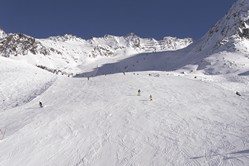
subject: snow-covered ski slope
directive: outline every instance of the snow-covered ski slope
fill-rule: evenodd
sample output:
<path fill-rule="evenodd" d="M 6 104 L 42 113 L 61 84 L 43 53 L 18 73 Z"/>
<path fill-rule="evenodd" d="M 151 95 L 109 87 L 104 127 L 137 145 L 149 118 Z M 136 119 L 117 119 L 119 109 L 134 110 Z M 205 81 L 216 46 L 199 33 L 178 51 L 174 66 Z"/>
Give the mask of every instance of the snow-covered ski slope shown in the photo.
<path fill-rule="evenodd" d="M 54 166 L 83 166 L 88 165 L 92 166 L 113 165 L 123 166 L 128 165 L 180 165 L 237 165 L 249 165 L 249 121 L 248 78 L 244 76 L 231 77 L 230 79 L 220 76 L 190 75 L 178 74 L 174 72 L 153 72 L 119 73 L 110 75 L 94 77 L 89 80 L 85 78 L 54 77 L 31 66 L 24 67 L 22 63 L 4 59 L 5 63 L 0 65 L 1 84 L 1 92 L 0 101 L 5 104 L 1 104 L 0 121 L 0 166 L 18 166 L 22 165 L 29 166 L 45 165 Z M 26 98 L 30 98 L 35 92 L 36 96 L 33 100 L 27 102 Z M 39 109 L 38 101 L 43 101 L 44 107 Z M 41 87 L 47 87 L 47 82 L 52 82 L 50 86 L 43 91 Z M 235 94 L 236 89 L 240 91 L 242 97 Z M 141 89 L 141 96 L 137 96 L 137 90 Z M 153 100 L 149 101 L 149 95 L 153 96 Z M 11 93 L 18 87 L 23 87 L 15 90 L 15 94 Z M 8 99 L 8 103 L 5 103 L 4 99 Z M 32 76 L 32 82 L 28 79 Z"/>
<path fill-rule="evenodd" d="M 30 51 L 38 54 L 13 55 L 3 54 L 6 58 L 0 57 L 0 166 L 113 166 L 151 166 L 174 165 L 178 166 L 187 165 L 191 166 L 200 165 L 249 166 L 249 58 L 248 54 L 249 42 L 249 0 L 238 0 L 227 14 L 206 34 L 202 38 L 186 48 L 177 51 L 155 52 L 146 50 L 140 51 L 129 46 L 130 42 L 116 42 L 124 39 L 110 36 L 100 39 L 93 39 L 87 42 L 93 43 L 95 47 L 89 46 L 85 51 L 81 46 L 83 41 L 71 36 L 58 37 L 37 41 L 21 35 L 8 36 L 21 48 L 26 48 L 19 41 L 29 41 Z M 77 77 L 72 78 L 55 75 L 28 64 L 39 65 L 52 69 L 58 69 L 67 73 L 77 73 Z M 8 53 L 16 45 L 2 45 L 3 53 Z M 150 48 L 157 41 L 151 40 L 148 47 L 147 39 L 144 46 L 143 41 L 141 46 Z M 116 47 L 114 43 L 126 43 L 128 47 Z M 117 50 L 117 56 L 109 56 L 112 49 Z M 18 49 L 17 53 L 29 53 L 29 50 Z M 90 51 L 93 58 L 82 56 L 84 51 L 88 56 Z M 44 108 L 39 108 L 39 101 L 43 102 Z M 0 37 L 5 38 L 6 34 L 0 32 Z M 129 40 L 137 46 L 137 40 Z M 141 96 L 136 95 L 140 88 Z M 57 49 L 49 49 L 48 46 L 52 46 Z M 102 47 L 107 40 L 107 47 Z"/>
<path fill-rule="evenodd" d="M 1 112 L 9 108 L 15 107 L 21 105 L 30 101 L 40 94 L 44 92 L 53 83 L 56 78 L 55 76 L 38 68 L 28 64 L 1 57 L 0 58 L 0 112 Z"/>

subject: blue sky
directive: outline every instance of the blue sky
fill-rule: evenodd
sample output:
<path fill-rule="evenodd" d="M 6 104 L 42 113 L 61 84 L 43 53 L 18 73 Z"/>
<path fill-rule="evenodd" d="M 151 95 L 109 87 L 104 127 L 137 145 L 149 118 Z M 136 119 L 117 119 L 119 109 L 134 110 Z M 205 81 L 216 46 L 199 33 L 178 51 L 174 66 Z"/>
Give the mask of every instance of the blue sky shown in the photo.
<path fill-rule="evenodd" d="M 173 36 L 181 38 L 190 37 L 197 39 L 206 33 L 210 27 L 214 25 L 220 18 L 224 16 L 231 6 L 237 0 L 1 0 L 0 5 L 0 27 L 8 33 L 13 32 L 22 33 L 39 38 L 45 38 L 49 36 L 54 36 L 68 34 L 72 34 L 84 38 L 98 37 L 106 34 L 117 35 L 125 35 L 133 32 L 139 36 L 160 39 L 166 36 Z"/>

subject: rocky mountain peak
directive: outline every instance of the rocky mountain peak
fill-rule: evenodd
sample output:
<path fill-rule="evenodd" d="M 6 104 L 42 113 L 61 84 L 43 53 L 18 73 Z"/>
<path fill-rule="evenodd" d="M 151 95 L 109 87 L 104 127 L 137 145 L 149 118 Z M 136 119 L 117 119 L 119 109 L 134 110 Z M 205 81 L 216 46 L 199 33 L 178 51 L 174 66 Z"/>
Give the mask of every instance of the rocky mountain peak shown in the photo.
<path fill-rule="evenodd" d="M 3 56 L 7 57 L 12 56 L 22 55 L 26 55 L 29 53 L 33 54 L 37 54 L 50 55 L 50 52 L 54 52 L 59 53 L 59 51 L 57 51 L 51 48 L 47 48 L 40 43 L 39 41 L 32 37 L 22 34 L 18 33 L 20 34 L 13 33 L 15 34 L 9 34 L 0 41 L 0 52 Z"/>
<path fill-rule="evenodd" d="M 238 0 L 238 1 L 234 3 L 230 9 L 223 18 L 216 23 L 201 39 L 199 44 L 198 45 L 198 51 L 209 50 L 213 52 L 214 52 L 219 49 L 219 50 L 224 48 L 227 50 L 235 50 L 235 43 L 236 43 L 242 40 L 248 40 L 249 38 L 249 1 L 247 0 Z"/>
<path fill-rule="evenodd" d="M 66 41 L 80 41 L 84 39 L 82 39 L 70 34 L 66 34 L 63 36 L 55 36 L 49 37 L 50 40 L 57 41 L 65 42 Z"/>

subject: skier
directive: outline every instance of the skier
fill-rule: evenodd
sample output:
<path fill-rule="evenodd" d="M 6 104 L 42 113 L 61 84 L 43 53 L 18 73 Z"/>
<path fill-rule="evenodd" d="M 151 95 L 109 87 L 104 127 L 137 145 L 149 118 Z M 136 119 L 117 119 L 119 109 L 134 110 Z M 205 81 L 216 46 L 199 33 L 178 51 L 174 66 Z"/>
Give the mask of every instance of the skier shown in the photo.
<path fill-rule="evenodd" d="M 150 100 L 151 102 L 152 100 L 152 95 L 149 96 Z"/>
<path fill-rule="evenodd" d="M 43 105 L 41 101 L 39 101 L 39 104 L 40 108 L 43 108 Z"/>
<path fill-rule="evenodd" d="M 140 96 L 140 94 L 141 90 L 139 88 L 138 92 L 138 96 Z"/>
<path fill-rule="evenodd" d="M 241 96 L 241 94 L 237 91 L 236 90 L 236 95 Z"/>

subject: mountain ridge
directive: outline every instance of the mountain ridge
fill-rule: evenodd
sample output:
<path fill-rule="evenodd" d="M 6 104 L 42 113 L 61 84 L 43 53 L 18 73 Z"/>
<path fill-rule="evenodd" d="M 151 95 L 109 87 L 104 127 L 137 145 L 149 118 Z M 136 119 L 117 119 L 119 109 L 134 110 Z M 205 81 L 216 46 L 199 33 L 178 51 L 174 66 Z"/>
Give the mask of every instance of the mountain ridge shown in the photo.
<path fill-rule="evenodd" d="M 12 57 L 10 58 L 19 59 L 51 71 L 60 71 L 67 73 L 84 75 L 84 73 L 91 73 L 91 76 L 100 73 L 104 74 L 111 73 L 129 71 L 153 70 L 168 71 L 177 70 L 191 72 L 202 72 L 206 74 L 224 74 L 235 73 L 240 74 L 249 72 L 249 57 L 248 53 L 249 43 L 249 2 L 246 0 L 237 0 L 231 7 L 227 14 L 223 17 L 198 40 L 193 42 L 191 38 L 180 39 L 172 37 L 166 37 L 159 41 L 152 38 L 141 38 L 132 33 L 125 36 L 118 36 L 108 35 L 98 38 L 94 37 L 86 40 L 72 35 L 56 36 L 50 37 L 46 39 L 36 39 L 32 38 L 27 41 L 36 41 L 34 45 L 18 49 L 10 40 L 5 40 L 12 34 L 7 34 L 7 37 L 1 39 L 0 46 L 0 55 L 10 57 L 8 54 L 23 55 L 27 52 L 27 56 Z M 144 57 L 144 55 L 151 57 L 146 60 L 136 57 Z M 143 64 L 136 65 L 139 61 Z M 12 51 L 6 51 L 10 47 Z M 11 43 L 12 48 L 7 44 Z M 32 56 L 37 53 L 39 56 Z M 127 66 L 131 66 L 128 71 Z"/>
<path fill-rule="evenodd" d="M 83 66 L 100 59 L 113 58 L 120 59 L 140 53 L 149 52 L 153 52 L 182 49 L 193 42 L 192 38 L 180 39 L 173 37 L 166 37 L 159 41 L 152 38 L 141 38 L 132 33 L 125 36 L 120 36 L 106 35 L 103 37 L 98 38 L 94 37 L 86 40 L 72 35 L 67 34 L 63 36 L 54 36 L 44 39 L 37 39 L 27 35 L 23 34 L 10 33 L 3 36 L 0 42 L 0 54 L 5 57 L 21 60 L 34 65 L 39 66 L 50 71 L 62 71 L 71 75 L 79 70 L 76 66 Z M 3 34 L 5 34 L 3 30 Z"/>
<path fill-rule="evenodd" d="M 220 19 L 215 25 L 208 30 L 208 31 L 199 41 L 198 47 L 195 49 L 200 50 L 206 50 L 211 49 L 213 50 L 207 52 L 210 54 L 211 53 L 218 52 L 224 50 L 236 51 L 235 45 L 240 42 L 242 42 L 245 40 L 249 39 L 249 30 L 248 26 L 249 22 L 249 13 L 248 15 L 249 7 L 249 2 L 246 0 L 238 0 L 238 1 L 234 3 L 225 15 L 225 16 Z"/>

